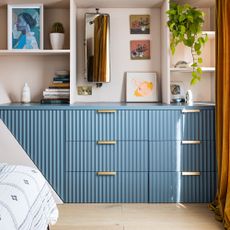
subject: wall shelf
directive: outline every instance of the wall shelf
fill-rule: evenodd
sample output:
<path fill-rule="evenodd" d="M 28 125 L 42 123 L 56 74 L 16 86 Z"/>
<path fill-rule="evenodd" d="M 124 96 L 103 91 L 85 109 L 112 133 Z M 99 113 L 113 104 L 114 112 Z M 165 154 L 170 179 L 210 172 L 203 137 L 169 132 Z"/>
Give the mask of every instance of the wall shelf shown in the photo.
<path fill-rule="evenodd" d="M 215 31 L 203 31 L 202 34 L 207 34 L 208 38 L 211 39 L 215 39 Z"/>
<path fill-rule="evenodd" d="M 192 68 L 170 68 L 170 71 L 173 72 L 177 72 L 188 73 L 192 72 Z M 203 72 L 215 72 L 215 67 L 201 67 Z"/>
<path fill-rule="evenodd" d="M 68 55 L 70 54 L 70 50 L 68 49 L 64 49 L 66 50 L 0 50 L 0 56 L 15 55 Z"/>

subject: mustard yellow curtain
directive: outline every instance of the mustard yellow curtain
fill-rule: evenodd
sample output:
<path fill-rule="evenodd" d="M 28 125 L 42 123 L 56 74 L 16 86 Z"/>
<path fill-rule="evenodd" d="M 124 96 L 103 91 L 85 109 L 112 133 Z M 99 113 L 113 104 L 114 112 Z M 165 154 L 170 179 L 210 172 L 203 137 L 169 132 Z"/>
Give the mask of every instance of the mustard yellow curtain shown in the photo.
<path fill-rule="evenodd" d="M 223 222 L 226 229 L 230 230 L 230 144 L 229 146 L 230 138 L 230 0 L 216 0 L 216 26 L 217 30 L 216 43 L 216 150 L 217 154 L 218 174 L 218 183 L 217 194 L 216 199 L 211 206 L 214 211 L 215 211 L 217 219 Z"/>

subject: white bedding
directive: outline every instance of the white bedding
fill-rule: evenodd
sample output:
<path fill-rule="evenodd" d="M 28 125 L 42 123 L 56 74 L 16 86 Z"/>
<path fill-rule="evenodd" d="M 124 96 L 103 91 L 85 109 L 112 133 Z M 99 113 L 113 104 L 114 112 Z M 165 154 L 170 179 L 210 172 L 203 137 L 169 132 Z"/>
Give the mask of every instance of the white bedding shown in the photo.
<path fill-rule="evenodd" d="M 0 229 L 9 230 L 45 230 L 49 224 L 53 224 L 57 221 L 58 215 L 58 210 L 55 203 L 48 185 L 46 181 L 42 175 L 38 170 L 28 167 L 22 166 L 15 166 L 4 164 L 0 164 Z"/>

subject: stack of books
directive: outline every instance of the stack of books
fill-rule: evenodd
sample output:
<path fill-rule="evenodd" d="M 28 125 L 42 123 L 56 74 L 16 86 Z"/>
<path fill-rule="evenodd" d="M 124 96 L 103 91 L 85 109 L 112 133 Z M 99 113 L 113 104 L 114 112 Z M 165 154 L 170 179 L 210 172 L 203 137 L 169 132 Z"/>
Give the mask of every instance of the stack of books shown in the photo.
<path fill-rule="evenodd" d="M 43 98 L 41 101 L 42 104 L 67 104 L 69 103 L 70 91 L 70 83 L 69 72 L 67 71 L 57 71 L 56 73 L 55 71 L 55 76 L 53 77 L 53 81 L 51 85 L 43 91 Z"/>

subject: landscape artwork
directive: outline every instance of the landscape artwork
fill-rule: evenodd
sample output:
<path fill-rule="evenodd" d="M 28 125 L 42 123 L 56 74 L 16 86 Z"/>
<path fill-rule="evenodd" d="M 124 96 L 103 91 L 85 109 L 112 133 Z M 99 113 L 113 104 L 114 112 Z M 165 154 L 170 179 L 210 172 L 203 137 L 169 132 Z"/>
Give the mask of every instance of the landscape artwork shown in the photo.
<path fill-rule="evenodd" d="M 150 15 L 130 15 L 130 33 L 133 34 L 150 34 Z"/>
<path fill-rule="evenodd" d="M 131 40 L 130 43 L 130 52 L 131 60 L 137 60 L 150 59 L 150 40 Z"/>

